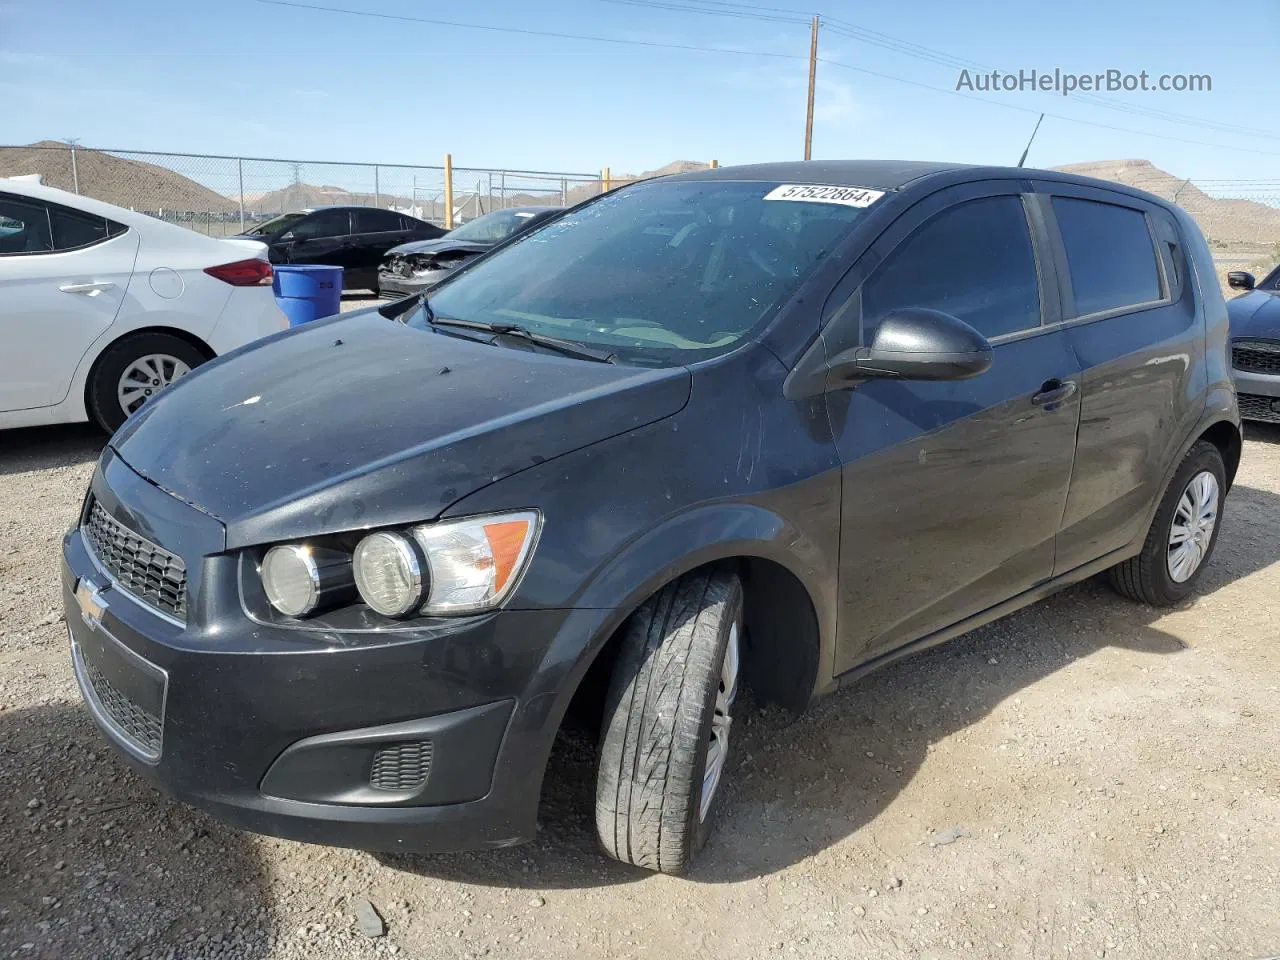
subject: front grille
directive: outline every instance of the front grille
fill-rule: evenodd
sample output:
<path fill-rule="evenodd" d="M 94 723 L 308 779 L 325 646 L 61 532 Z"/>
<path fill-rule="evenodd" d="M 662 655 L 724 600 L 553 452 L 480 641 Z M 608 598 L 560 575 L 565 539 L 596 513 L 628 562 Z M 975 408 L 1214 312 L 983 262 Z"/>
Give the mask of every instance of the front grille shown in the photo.
<path fill-rule="evenodd" d="M 92 503 L 88 518 L 82 528 L 85 538 L 97 559 L 122 589 L 132 594 L 153 608 L 184 622 L 187 611 L 187 578 L 185 565 L 182 559 L 134 532 L 113 518 L 95 499 Z"/>
<path fill-rule="evenodd" d="M 1280 398 L 1274 398 L 1245 394 L 1239 394 L 1237 399 L 1241 418 L 1248 420 L 1275 423 L 1280 423 L 1280 411 L 1275 408 L 1280 405 Z"/>
<path fill-rule="evenodd" d="M 1232 364 L 1235 369 L 1245 372 L 1280 376 L 1280 342 L 1275 342 L 1260 340 L 1237 340 L 1232 343 Z"/>
<path fill-rule="evenodd" d="M 139 706 L 118 690 L 96 669 L 91 664 L 84 662 L 84 671 L 94 694 L 104 711 L 121 732 L 134 741 L 148 758 L 157 759 L 161 753 L 162 719 Z"/>
<path fill-rule="evenodd" d="M 374 757 L 369 784 L 375 789 L 391 791 L 405 791 L 417 789 L 425 783 L 429 774 L 432 756 L 432 741 L 422 741 L 392 744 L 379 749 Z"/>

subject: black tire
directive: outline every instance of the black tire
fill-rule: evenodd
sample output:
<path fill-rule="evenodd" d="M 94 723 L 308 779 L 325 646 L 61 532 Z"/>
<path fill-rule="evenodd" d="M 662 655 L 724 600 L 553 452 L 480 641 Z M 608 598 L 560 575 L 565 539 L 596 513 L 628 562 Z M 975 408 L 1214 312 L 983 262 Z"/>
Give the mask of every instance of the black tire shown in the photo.
<path fill-rule="evenodd" d="M 1168 606 L 1178 603 L 1193 592 L 1211 559 L 1221 527 L 1222 512 L 1226 490 L 1225 469 L 1220 451 L 1208 441 L 1199 441 L 1191 448 L 1171 480 L 1156 512 L 1141 553 L 1113 567 L 1109 572 L 1110 583 L 1117 592 L 1130 599 L 1156 606 Z M 1179 502 L 1193 477 L 1207 470 L 1218 483 L 1218 503 L 1216 519 L 1204 556 L 1192 574 L 1182 582 L 1175 581 L 1169 570 L 1169 546 L 1172 526 Z"/>
<path fill-rule="evenodd" d="M 600 742 L 595 811 L 598 835 L 607 854 L 621 861 L 668 874 L 683 873 L 704 844 L 724 791 L 715 788 L 705 817 L 701 815 L 702 787 L 724 660 L 732 628 L 736 626 L 739 648 L 742 642 L 743 590 L 737 575 L 712 569 L 680 578 L 645 603 L 626 623 L 607 695 Z"/>
<path fill-rule="evenodd" d="M 118 383 L 128 367 L 137 360 L 152 354 L 168 355 L 180 360 L 192 369 L 207 361 L 207 355 L 187 341 L 175 335 L 161 332 L 147 332 L 127 336 L 112 345 L 100 356 L 91 373 L 86 391 L 86 397 L 89 415 L 108 433 L 114 433 L 124 422 L 128 415 L 117 395 Z"/>

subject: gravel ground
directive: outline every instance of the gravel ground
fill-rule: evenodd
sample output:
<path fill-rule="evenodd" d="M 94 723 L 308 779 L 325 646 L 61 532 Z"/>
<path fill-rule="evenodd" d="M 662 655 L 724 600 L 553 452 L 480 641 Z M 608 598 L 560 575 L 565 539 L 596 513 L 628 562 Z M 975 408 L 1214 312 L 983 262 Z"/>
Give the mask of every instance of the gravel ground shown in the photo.
<path fill-rule="evenodd" d="M 74 687 L 57 600 L 57 541 L 73 520 L 102 441 L 91 429 L 74 427 L 0 434 L 0 830 L 0 957 L 47 958 L 411 958 L 700 957 L 1255 958 L 1280 953 L 1280 654 L 1274 604 L 1280 593 L 1280 429 L 1253 428 L 1202 598 L 1170 612 L 1135 606 L 1092 582 L 864 680 L 793 723 L 770 712 L 743 721 L 722 822 L 692 877 L 647 876 L 596 854 L 590 820 L 591 744 L 566 736 L 553 760 L 537 843 L 501 853 L 447 857 L 381 856 L 254 837 L 227 828 L 162 796 L 127 772 L 89 722 Z M 366 899 L 387 923 L 384 937 L 361 933 L 360 917 Z"/>

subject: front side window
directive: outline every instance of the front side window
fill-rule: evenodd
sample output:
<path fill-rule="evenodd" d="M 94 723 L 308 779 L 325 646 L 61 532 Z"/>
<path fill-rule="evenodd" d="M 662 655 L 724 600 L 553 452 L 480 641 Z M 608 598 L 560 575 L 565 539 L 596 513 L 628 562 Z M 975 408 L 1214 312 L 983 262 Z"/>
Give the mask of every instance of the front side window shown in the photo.
<path fill-rule="evenodd" d="M 862 306 L 865 338 L 869 341 L 871 332 L 888 312 L 905 307 L 924 307 L 948 313 L 966 322 L 988 338 L 1039 327 L 1041 320 L 1041 306 L 1035 259 L 1024 209 L 1019 196 L 999 196 L 970 201 L 941 212 L 896 247 L 862 287 Z"/>
<path fill-rule="evenodd" d="M 276 235 L 284 232 L 290 227 L 307 216 L 302 213 L 286 213 L 270 219 L 251 228 L 246 231 L 246 236 L 258 236 L 267 237 Z"/>
<path fill-rule="evenodd" d="M 49 223 L 48 206 L 40 202 L 7 195 L 0 195 L 0 255 L 28 254 L 50 252 L 53 248 Z"/>
<path fill-rule="evenodd" d="M 346 235 L 350 233 L 350 218 L 347 210 L 324 210 L 313 214 L 298 222 L 292 229 L 293 239 L 318 239 Z"/>
<path fill-rule="evenodd" d="M 877 195 L 854 189 L 824 190 L 837 201 L 781 199 L 778 182 L 712 180 L 658 181 L 627 187 L 519 236 L 508 246 L 442 284 L 429 300 L 436 315 L 481 322 L 523 325 L 531 331 L 609 349 L 621 358 L 652 363 L 684 363 L 725 352 L 767 322 L 839 240 L 848 234 Z M 414 326 L 427 325 L 419 312 L 408 321 Z"/>
<path fill-rule="evenodd" d="M 1077 317 L 1162 300 L 1162 295 L 1155 251 L 1145 215 L 1141 211 L 1112 204 L 1064 197 L 1052 197 L 1052 205 L 1065 248 Z"/>

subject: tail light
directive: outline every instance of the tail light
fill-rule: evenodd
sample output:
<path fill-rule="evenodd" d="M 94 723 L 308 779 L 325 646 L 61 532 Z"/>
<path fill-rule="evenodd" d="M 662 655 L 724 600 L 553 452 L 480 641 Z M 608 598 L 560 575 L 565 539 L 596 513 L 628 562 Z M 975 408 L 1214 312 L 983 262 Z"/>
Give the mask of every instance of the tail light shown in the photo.
<path fill-rule="evenodd" d="M 234 286 L 263 286 L 271 284 L 273 275 L 271 264 L 265 260 L 253 258 L 206 268 L 204 272 L 209 275 Z"/>

